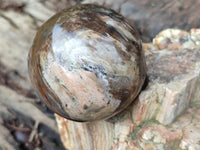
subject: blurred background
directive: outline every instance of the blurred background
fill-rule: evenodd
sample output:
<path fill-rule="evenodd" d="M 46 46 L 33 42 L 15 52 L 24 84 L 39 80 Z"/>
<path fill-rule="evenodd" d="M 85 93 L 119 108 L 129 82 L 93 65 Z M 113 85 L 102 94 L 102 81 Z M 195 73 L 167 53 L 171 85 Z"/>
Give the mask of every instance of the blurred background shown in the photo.
<path fill-rule="evenodd" d="M 41 101 L 35 94 L 28 78 L 27 59 L 28 52 L 31 46 L 35 34 L 38 29 L 46 20 L 57 12 L 76 4 L 83 3 L 96 3 L 113 9 L 125 16 L 138 30 L 141 36 L 143 42 L 151 42 L 154 37 L 161 31 L 168 28 L 176 28 L 188 31 L 192 28 L 200 28 L 200 1 L 198 0 L 115 0 L 37 0 L 0 0 L 0 150 L 4 149 L 11 150 L 64 150 L 58 133 L 54 115 Z"/>

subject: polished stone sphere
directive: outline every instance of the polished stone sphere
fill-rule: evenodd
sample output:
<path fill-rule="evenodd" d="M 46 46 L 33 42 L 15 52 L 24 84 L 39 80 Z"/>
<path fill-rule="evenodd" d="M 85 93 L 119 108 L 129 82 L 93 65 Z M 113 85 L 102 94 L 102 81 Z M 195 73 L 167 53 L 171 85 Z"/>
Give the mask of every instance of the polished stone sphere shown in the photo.
<path fill-rule="evenodd" d="M 98 120 L 102 119 L 106 119 L 118 113 L 126 108 L 136 97 L 140 91 L 146 76 L 144 54 L 139 36 L 136 30 L 123 16 L 112 10 L 101 6 L 89 4 L 77 5 L 62 11 L 56 14 L 43 24 L 37 33 L 32 47 L 29 54 L 29 71 L 32 82 L 36 90 L 48 107 L 56 113 L 68 119 L 81 122 Z"/>

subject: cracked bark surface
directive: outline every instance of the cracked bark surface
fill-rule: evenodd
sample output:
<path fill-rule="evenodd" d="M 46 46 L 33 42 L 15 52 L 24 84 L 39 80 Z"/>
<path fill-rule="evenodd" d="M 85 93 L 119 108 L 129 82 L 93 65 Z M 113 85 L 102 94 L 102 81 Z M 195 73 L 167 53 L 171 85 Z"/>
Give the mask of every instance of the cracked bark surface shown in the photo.
<path fill-rule="evenodd" d="M 102 0 L 99 1 L 85 0 L 16 0 L 0 1 L 0 97 L 0 149 L 20 149 L 19 144 L 9 130 L 5 126 L 5 120 L 16 118 L 22 122 L 33 125 L 39 123 L 39 128 L 45 128 L 48 134 L 46 134 L 47 138 L 53 135 L 58 139 L 58 133 L 55 120 L 51 119 L 50 115 L 35 94 L 28 79 L 27 62 L 27 55 L 32 43 L 33 38 L 37 30 L 41 24 L 56 12 L 71 5 L 78 3 L 87 3 L 89 2 L 103 4 L 120 12 L 129 19 L 131 23 L 134 23 L 142 35 L 143 41 L 150 41 L 163 29 L 171 27 L 176 27 L 187 30 L 200 26 L 198 14 L 199 1 L 169 1 L 161 2 L 157 0 L 153 3 L 146 0 L 142 1 L 130 0 L 110 0 L 106 1 Z M 184 93 L 191 93 L 183 96 L 190 96 L 190 102 L 181 101 L 184 107 L 177 106 L 173 108 L 169 107 L 172 114 L 168 115 L 167 111 L 162 112 L 161 110 L 166 110 L 166 105 L 159 101 L 159 93 L 162 93 L 166 83 L 172 80 L 165 76 L 161 76 L 163 80 L 158 80 L 159 75 L 154 72 L 149 71 L 150 81 L 154 80 L 147 90 L 142 93 L 139 101 L 138 99 L 131 109 L 135 110 L 131 114 L 127 113 L 122 114 L 106 123 L 100 122 L 95 125 L 84 124 L 83 126 L 78 124 L 74 125 L 70 121 L 67 126 L 70 126 L 70 132 L 76 131 L 79 135 L 83 143 L 91 142 L 92 139 L 98 138 L 100 133 L 102 140 L 98 144 L 106 148 L 111 147 L 110 149 L 166 149 L 199 149 L 199 119 L 200 114 L 199 107 L 199 97 L 198 92 L 200 89 L 197 85 L 200 83 L 199 78 L 192 77 L 191 80 L 182 80 L 182 82 L 189 83 L 184 88 L 177 88 Z M 148 50 L 148 57 L 147 61 L 149 62 L 157 58 L 152 56 L 160 56 L 166 51 L 162 49 L 188 49 L 186 41 L 184 47 L 176 43 L 175 48 L 174 45 L 166 42 L 169 37 L 163 38 L 162 34 L 154 44 L 144 44 L 145 50 Z M 190 34 L 195 46 L 199 44 L 199 37 L 194 30 Z M 46 147 L 41 147 L 44 149 L 65 149 L 62 147 L 56 147 L 51 145 L 51 143 L 46 143 Z M 65 126 L 67 131 L 66 121 L 57 116 L 59 125 Z M 60 133 L 66 147 L 70 149 L 66 143 L 67 134 Z M 87 147 L 83 145 L 81 149 L 94 149 L 95 145 L 90 143 Z M 172 84 L 168 84 L 169 92 L 174 91 Z M 102 135 L 100 128 L 105 128 L 105 135 Z M 174 99 L 170 100 L 177 100 L 177 93 L 174 93 Z M 182 32 L 184 36 L 188 37 L 188 32 Z M 173 70 L 169 75 L 174 78 Z M 180 41 L 185 41 L 184 37 L 177 40 Z M 154 98 L 148 99 L 148 93 Z M 194 75 L 198 74 L 199 69 L 195 71 Z M 155 115 L 159 112 L 166 115 Z M 72 139 L 70 145 L 74 145 Z M 157 61 L 161 64 L 165 62 Z M 159 67 L 155 69 L 159 72 Z M 176 37 L 180 35 L 172 35 Z M 189 50 L 191 54 L 194 52 Z M 194 89 L 190 91 L 190 87 Z M 171 43 L 174 43 L 172 38 Z M 197 92 L 194 92 L 195 87 Z M 121 131 L 113 134 L 116 131 Z"/>

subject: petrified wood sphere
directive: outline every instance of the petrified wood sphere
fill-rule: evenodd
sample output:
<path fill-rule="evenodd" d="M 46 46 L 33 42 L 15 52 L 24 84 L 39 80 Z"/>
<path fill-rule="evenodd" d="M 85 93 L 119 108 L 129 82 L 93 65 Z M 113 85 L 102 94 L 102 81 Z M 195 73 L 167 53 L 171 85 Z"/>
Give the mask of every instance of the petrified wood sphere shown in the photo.
<path fill-rule="evenodd" d="M 146 74 L 145 69 L 145 62 L 140 38 L 137 32 L 127 21 L 124 17 L 112 10 L 100 6 L 87 4 L 88 5 L 78 5 L 62 11 L 51 18 L 41 26 L 36 36 L 31 50 L 29 54 L 29 70 L 32 82 L 37 91 L 49 108 L 65 118 L 77 121 L 90 121 L 108 118 L 116 114 L 126 108 L 137 96 L 144 82 Z"/>

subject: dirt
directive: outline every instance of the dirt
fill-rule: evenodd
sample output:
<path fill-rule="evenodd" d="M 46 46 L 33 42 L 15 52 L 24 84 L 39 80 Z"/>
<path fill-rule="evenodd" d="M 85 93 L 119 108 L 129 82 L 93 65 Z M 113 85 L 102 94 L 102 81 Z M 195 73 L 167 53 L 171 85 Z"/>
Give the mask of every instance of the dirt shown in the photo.
<path fill-rule="evenodd" d="M 17 147 L 14 147 L 18 150 L 64 150 L 64 148 L 60 140 L 59 135 L 52 130 L 48 127 L 43 124 L 39 124 L 32 119 L 17 112 L 13 112 L 13 115 L 14 113 L 16 117 L 9 118 L 8 116 L 2 116 L 3 118 L 3 124 L 10 132 L 17 144 Z"/>

